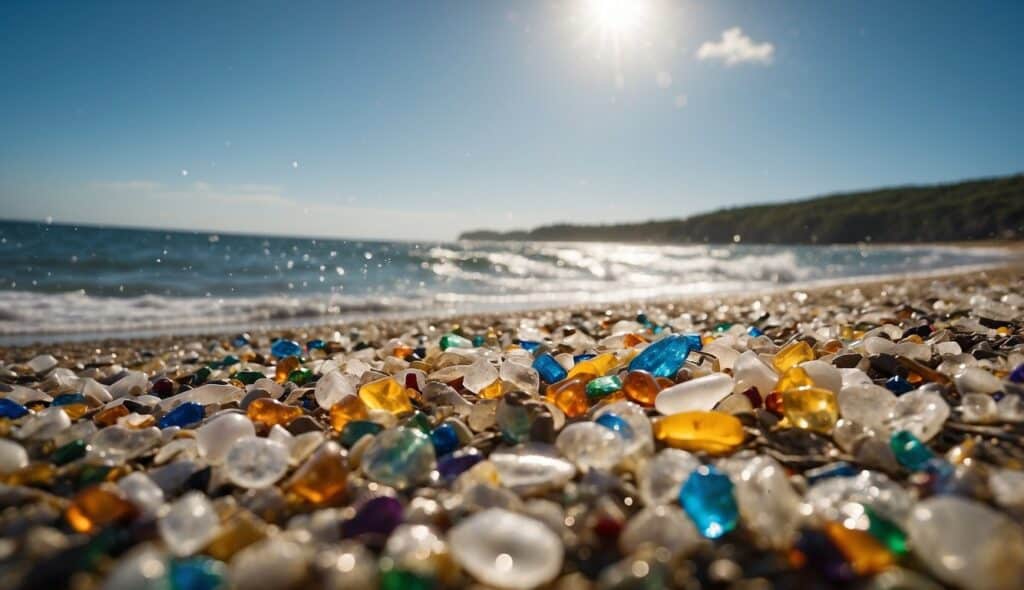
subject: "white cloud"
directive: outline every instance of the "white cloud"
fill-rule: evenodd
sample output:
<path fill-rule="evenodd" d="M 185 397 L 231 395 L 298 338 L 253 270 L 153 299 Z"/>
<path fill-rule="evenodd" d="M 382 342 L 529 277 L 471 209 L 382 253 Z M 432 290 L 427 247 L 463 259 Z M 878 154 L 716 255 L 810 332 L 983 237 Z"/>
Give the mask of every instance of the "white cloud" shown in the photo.
<path fill-rule="evenodd" d="M 756 43 L 738 27 L 733 27 L 723 32 L 720 42 L 705 42 L 698 48 L 697 57 L 701 60 L 719 60 L 730 66 L 745 63 L 768 65 L 772 63 L 774 56 L 774 45 L 768 42 Z"/>

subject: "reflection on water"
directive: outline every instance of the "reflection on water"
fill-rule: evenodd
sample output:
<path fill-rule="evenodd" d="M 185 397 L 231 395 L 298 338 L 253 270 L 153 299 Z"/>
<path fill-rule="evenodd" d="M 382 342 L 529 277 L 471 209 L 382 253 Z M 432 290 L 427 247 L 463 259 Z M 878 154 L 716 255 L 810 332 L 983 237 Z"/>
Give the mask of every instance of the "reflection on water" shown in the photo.
<path fill-rule="evenodd" d="M 658 246 L 591 243 L 413 243 L 284 238 L 92 228 L 2 222 L 0 226 L 0 334 L 142 329 L 164 326 L 194 326 L 321 317 L 354 312 L 470 310 L 626 300 L 748 290 L 815 280 L 918 271 L 999 261 L 1003 255 L 997 250 L 963 250 L 945 247 L 830 247 L 729 245 Z"/>

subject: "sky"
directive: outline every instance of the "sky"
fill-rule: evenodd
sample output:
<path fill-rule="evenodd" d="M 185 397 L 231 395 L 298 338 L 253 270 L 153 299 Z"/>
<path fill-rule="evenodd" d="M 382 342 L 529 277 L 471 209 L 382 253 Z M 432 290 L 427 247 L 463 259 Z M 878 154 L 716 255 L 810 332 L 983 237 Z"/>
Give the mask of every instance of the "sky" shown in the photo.
<path fill-rule="evenodd" d="M 0 217 L 180 229 L 387 239 L 452 239 L 462 230 L 527 228 L 554 222 L 614 222 L 685 216 L 718 208 L 895 184 L 930 183 L 1024 171 L 1024 82 L 1019 27 L 1024 20 L 1024 2 L 552 0 L 313 2 L 53 2 L 42 0 L 5 5 L 0 25 Z"/>

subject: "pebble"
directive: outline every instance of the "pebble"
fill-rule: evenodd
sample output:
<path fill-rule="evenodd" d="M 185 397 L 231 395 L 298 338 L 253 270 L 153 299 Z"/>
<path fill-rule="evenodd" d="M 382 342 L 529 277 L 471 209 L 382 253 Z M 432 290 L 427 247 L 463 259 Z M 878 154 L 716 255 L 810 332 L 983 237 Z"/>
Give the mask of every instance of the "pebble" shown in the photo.
<path fill-rule="evenodd" d="M 1024 578 L 1024 529 L 1009 518 L 978 502 L 953 496 L 938 496 L 921 501 L 914 507 L 907 522 L 907 534 L 916 556 L 924 562 L 935 575 L 947 583 L 971 590 L 1003 590 L 1017 587 Z"/>
<path fill-rule="evenodd" d="M 574 464 L 559 457 L 555 448 L 535 444 L 512 449 L 496 451 L 490 455 L 489 460 L 496 469 L 502 485 L 521 495 L 536 495 L 563 488 L 575 475 L 576 469 Z"/>
<path fill-rule="evenodd" d="M 618 545 L 624 555 L 636 554 L 643 547 L 654 548 L 667 551 L 674 558 L 693 552 L 701 544 L 701 537 L 692 521 L 678 506 L 666 505 L 657 505 L 645 508 L 632 517 L 625 525 L 618 539 Z"/>
<path fill-rule="evenodd" d="M 940 394 L 920 389 L 899 397 L 884 425 L 890 432 L 903 431 L 908 431 L 923 442 L 927 442 L 934 438 L 942 429 L 945 422 L 950 417 L 950 408 Z"/>
<path fill-rule="evenodd" d="M 688 356 L 691 346 L 686 337 L 681 335 L 669 335 L 649 345 L 629 363 L 629 371 L 645 371 L 656 377 L 674 377 Z"/>
<path fill-rule="evenodd" d="M 724 454 L 735 450 L 746 439 L 742 423 L 734 416 L 720 412 L 711 412 L 687 412 L 668 416 L 657 422 L 654 429 L 655 437 L 670 447 L 693 451 L 703 451 L 714 454 Z"/>
<path fill-rule="evenodd" d="M 289 466 L 289 450 L 285 445 L 278 441 L 252 436 L 247 436 L 238 439 L 232 444 L 224 460 L 224 470 L 229 480 L 239 487 L 252 489 L 263 488 L 273 484 L 285 474 Z"/>
<path fill-rule="evenodd" d="M 6 439 L 0 439 L 0 475 L 4 475 L 12 473 L 28 465 L 28 455 L 25 449 L 19 443 Z"/>
<path fill-rule="evenodd" d="M 880 428 L 890 416 L 897 403 L 897 397 L 886 388 L 872 384 L 859 384 L 843 386 L 838 394 L 837 399 L 840 414 L 843 418 L 870 428 Z"/>
<path fill-rule="evenodd" d="M 166 513 L 161 516 L 156 525 L 161 538 L 173 554 L 180 557 L 191 555 L 203 547 L 215 537 L 219 524 L 219 518 L 213 505 L 202 492 L 192 491 L 170 504 Z"/>
<path fill-rule="evenodd" d="M 355 396 L 357 392 L 357 379 L 340 371 L 331 371 L 322 376 L 317 382 L 314 391 L 315 400 L 320 407 L 328 410 L 346 398 Z"/>
<path fill-rule="evenodd" d="M 625 445 L 623 439 L 611 430 L 593 422 L 578 422 L 567 426 L 560 432 L 554 444 L 561 454 L 574 463 L 583 471 L 591 469 L 611 469 L 621 461 L 625 453 Z"/>
<path fill-rule="evenodd" d="M 698 467 L 688 476 L 679 494 L 679 501 L 702 535 L 711 539 L 716 539 L 733 530 L 737 525 L 739 518 L 739 509 L 732 491 L 734 487 L 728 476 L 722 473 L 713 466 L 703 465 Z"/>
<path fill-rule="evenodd" d="M 687 381 L 662 390 L 657 396 L 655 403 L 655 408 L 664 415 L 668 415 L 692 411 L 711 411 L 717 403 L 733 391 L 734 383 L 733 379 L 727 375 L 720 373 L 715 373 Z"/>
<path fill-rule="evenodd" d="M 242 438 L 255 436 L 255 429 L 252 423 L 245 415 L 238 413 L 228 413 L 219 416 L 204 424 L 196 430 L 197 447 L 199 452 L 210 464 L 217 465 L 222 463 L 231 447 L 235 441 Z"/>
<path fill-rule="evenodd" d="M 429 436 L 416 429 L 400 427 L 386 430 L 376 435 L 363 455 L 361 466 L 364 473 L 374 481 L 397 488 L 402 489 L 425 480 L 436 465 L 436 457 L 434 447 Z"/>
<path fill-rule="evenodd" d="M 538 521 L 501 508 L 490 508 L 468 517 L 456 524 L 448 533 L 448 541 L 453 558 L 479 582 L 498 588 L 514 590 L 525 590 L 538 587 L 555 579 L 562 567 L 564 550 L 562 542 L 556 534 Z"/>
<path fill-rule="evenodd" d="M 683 483 L 700 464 L 699 460 L 689 452 L 670 448 L 661 451 L 645 463 L 638 475 L 638 487 L 641 498 L 646 506 L 654 506 L 673 503 L 677 502 Z"/>

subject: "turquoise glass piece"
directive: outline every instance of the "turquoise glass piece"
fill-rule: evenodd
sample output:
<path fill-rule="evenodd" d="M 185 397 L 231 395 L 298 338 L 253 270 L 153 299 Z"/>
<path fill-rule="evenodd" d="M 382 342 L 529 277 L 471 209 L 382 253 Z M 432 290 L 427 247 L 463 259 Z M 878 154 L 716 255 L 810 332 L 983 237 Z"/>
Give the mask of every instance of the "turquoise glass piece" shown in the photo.
<path fill-rule="evenodd" d="M 674 377 L 685 361 L 691 348 L 688 337 L 680 335 L 671 335 L 652 343 L 633 359 L 629 366 L 629 371 L 644 370 L 657 377 L 664 377 L 669 378 Z"/>
<path fill-rule="evenodd" d="M 929 461 L 935 457 L 930 449 L 914 435 L 907 431 L 899 431 L 892 435 L 890 442 L 890 446 L 898 462 L 905 467 L 913 471 L 918 471 L 924 468 Z"/>
<path fill-rule="evenodd" d="M 450 348 L 473 348 L 473 343 L 469 339 L 453 333 L 443 335 L 440 341 L 440 350 L 446 350 Z"/>
<path fill-rule="evenodd" d="M 169 576 L 171 590 L 215 590 L 227 587 L 226 582 L 226 566 L 220 561 L 206 557 L 193 557 L 188 559 L 171 561 Z"/>
<path fill-rule="evenodd" d="M 693 521 L 702 535 L 711 539 L 719 538 L 736 527 L 739 519 L 739 509 L 733 493 L 733 485 L 727 476 L 712 466 L 702 465 L 692 472 L 681 489 L 679 497 L 681 505 Z"/>
<path fill-rule="evenodd" d="M 361 438 L 366 435 L 375 435 L 382 431 L 384 427 L 376 422 L 360 420 L 353 420 L 345 424 L 339 436 L 339 441 L 345 448 L 350 448 Z"/>
<path fill-rule="evenodd" d="M 543 353 L 534 360 L 533 364 L 533 368 L 537 370 L 542 380 L 549 384 L 558 382 L 564 380 L 567 376 L 567 372 L 550 353 Z"/>

